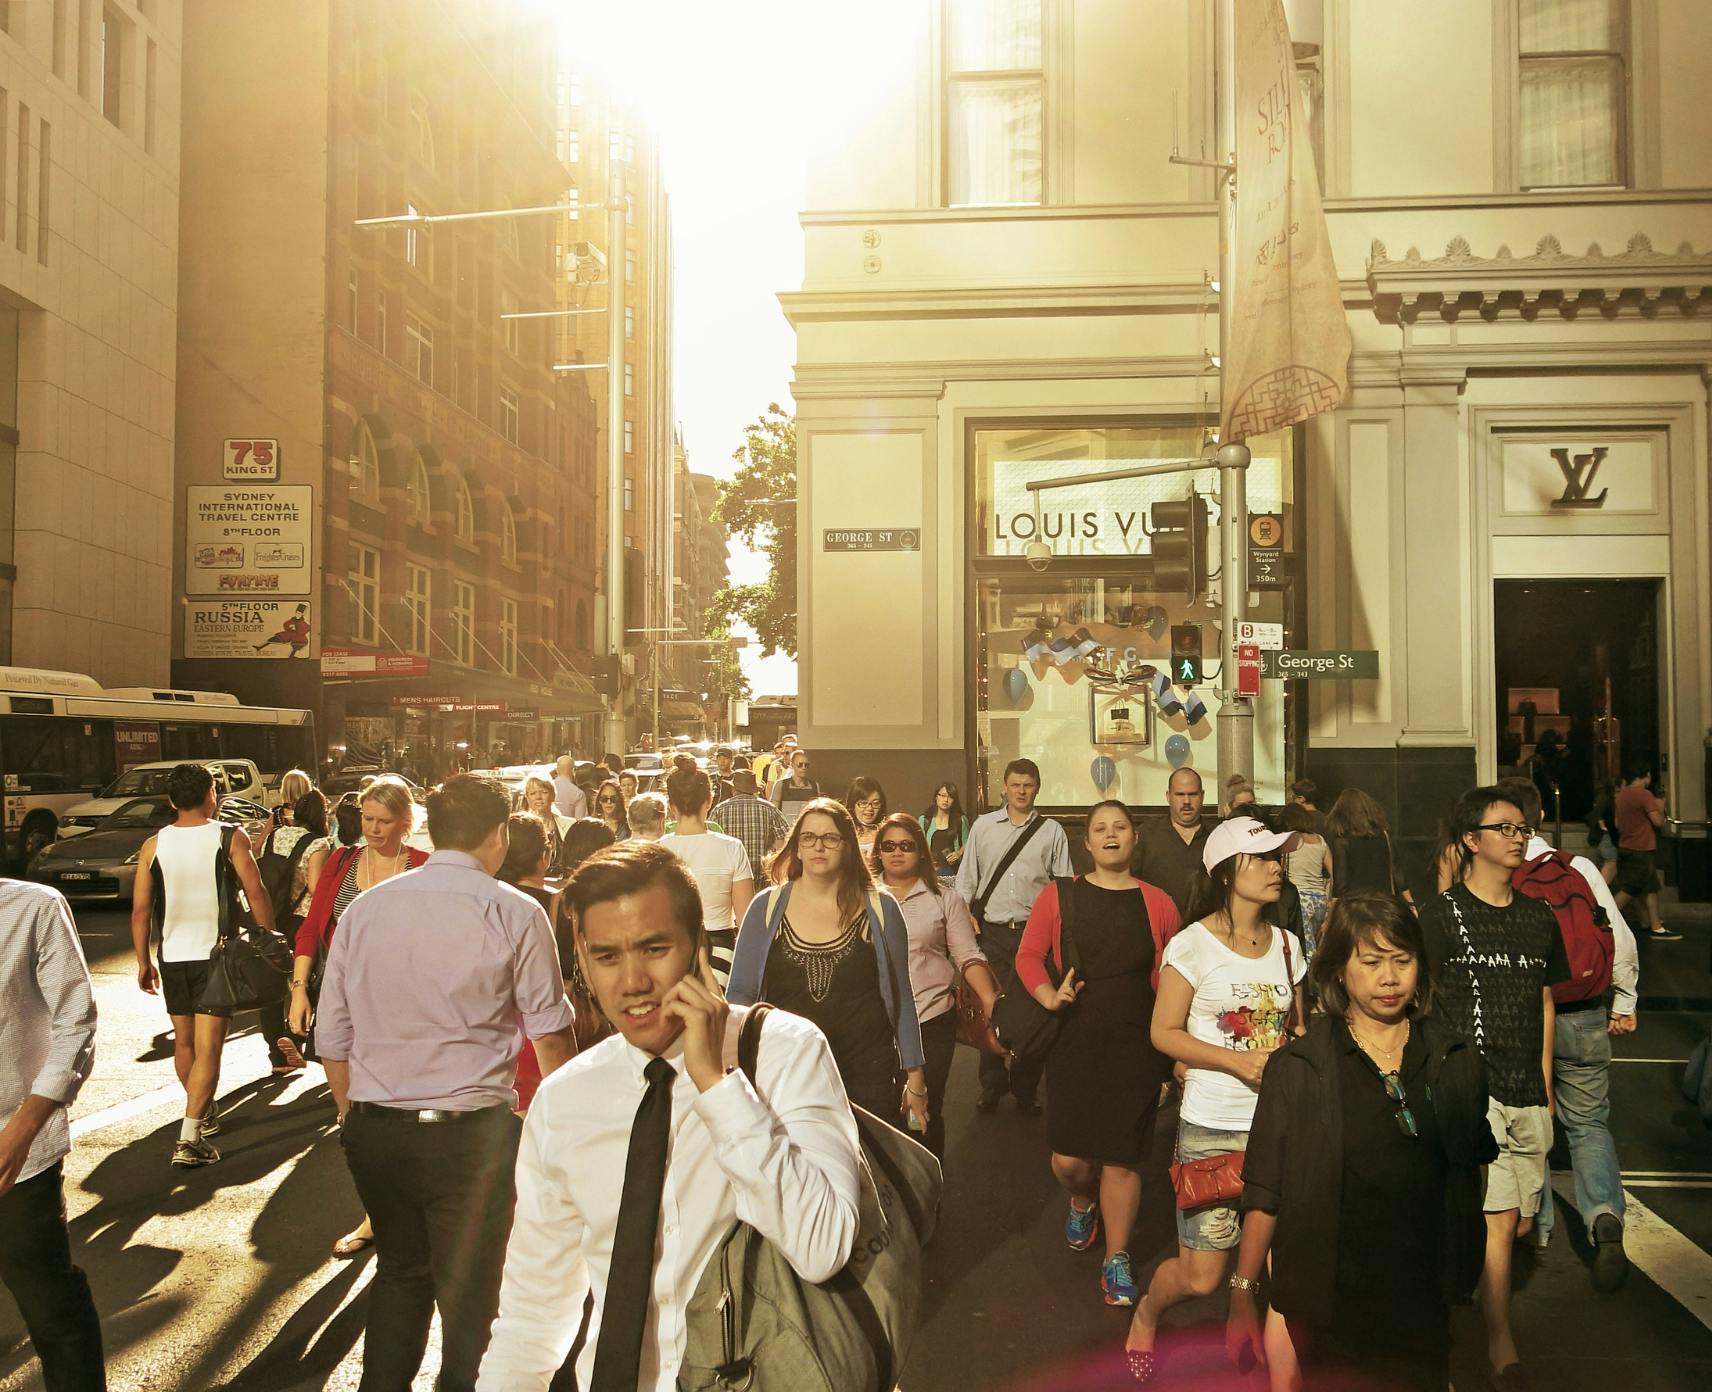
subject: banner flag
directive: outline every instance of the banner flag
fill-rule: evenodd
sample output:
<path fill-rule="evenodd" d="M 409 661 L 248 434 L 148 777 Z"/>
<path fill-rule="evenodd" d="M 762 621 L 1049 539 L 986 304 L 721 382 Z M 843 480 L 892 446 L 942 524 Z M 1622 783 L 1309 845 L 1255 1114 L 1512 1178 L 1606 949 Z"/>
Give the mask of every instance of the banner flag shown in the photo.
<path fill-rule="evenodd" d="M 1305 122 L 1297 122 L 1298 93 L 1293 52 L 1282 0 L 1235 0 L 1235 95 L 1237 108 L 1235 242 L 1235 284 L 1220 287 L 1231 298 L 1229 331 L 1222 373 L 1221 443 L 1229 444 L 1291 425 L 1337 407 L 1346 395 L 1351 341 Z"/>

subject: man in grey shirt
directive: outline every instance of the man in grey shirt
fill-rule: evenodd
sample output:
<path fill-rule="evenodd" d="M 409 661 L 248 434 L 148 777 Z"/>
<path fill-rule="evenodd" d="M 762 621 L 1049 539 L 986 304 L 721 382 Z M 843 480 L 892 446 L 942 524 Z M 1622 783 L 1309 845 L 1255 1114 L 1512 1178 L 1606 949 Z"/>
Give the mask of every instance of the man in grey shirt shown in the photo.
<path fill-rule="evenodd" d="M 71 1147 L 67 1110 L 93 1067 L 96 1013 L 91 980 L 68 905 L 56 889 L 5 879 L 0 882 L 0 1152 L 0 1280 L 12 1292 L 37 1353 L 48 1392 L 96 1392 L 105 1387 L 102 1340 L 98 1317 L 84 1273 L 72 1263 L 63 1198 L 63 1162 Z"/>
<path fill-rule="evenodd" d="M 1005 807 L 978 817 L 972 824 L 955 886 L 970 906 L 981 935 L 981 948 L 1004 989 L 1011 989 L 1016 951 L 1034 901 L 1053 877 L 1073 875 L 1068 840 L 1061 825 L 1033 810 L 1040 785 L 1038 766 L 1027 758 L 1012 760 L 1004 770 Z M 1041 1111 L 1036 1096 L 1041 1070 L 1040 1064 L 1007 1067 L 1007 1060 L 982 1052 L 979 1071 L 981 1090 L 976 1106 L 981 1114 L 992 1114 L 1008 1087 L 1023 1114 L 1034 1115 Z M 1014 842 L 1028 837 L 1001 876 L 996 874 Z M 1028 831 L 1038 817 L 1042 824 L 1032 832 Z"/>
<path fill-rule="evenodd" d="M 560 814 L 573 819 L 588 816 L 588 805 L 586 796 L 573 777 L 575 762 L 572 755 L 566 754 L 557 760 L 553 782 L 555 792 L 554 805 Z"/>
<path fill-rule="evenodd" d="M 788 775 L 780 777 L 773 785 L 770 798 L 788 824 L 793 822 L 806 804 L 821 795 L 819 784 L 809 777 L 810 758 L 807 752 L 799 747 L 790 753 Z"/>
<path fill-rule="evenodd" d="M 429 831 L 437 850 L 421 868 L 392 877 L 357 896 L 339 921 L 327 962 L 314 1035 L 342 1123 L 345 1155 L 374 1229 L 378 1261 L 369 1307 L 363 1386 L 408 1388 L 421 1364 L 436 1303 L 442 1315 L 442 1392 L 470 1392 L 495 1316 L 514 1198 L 513 1172 L 520 1130 L 513 1085 L 521 1031 L 533 1041 L 543 1077 L 567 1061 L 575 1051 L 572 1009 L 564 994 L 554 937 L 543 908 L 523 892 L 493 879 L 507 852 L 510 797 L 497 780 L 458 774 L 435 789 L 427 801 Z"/>

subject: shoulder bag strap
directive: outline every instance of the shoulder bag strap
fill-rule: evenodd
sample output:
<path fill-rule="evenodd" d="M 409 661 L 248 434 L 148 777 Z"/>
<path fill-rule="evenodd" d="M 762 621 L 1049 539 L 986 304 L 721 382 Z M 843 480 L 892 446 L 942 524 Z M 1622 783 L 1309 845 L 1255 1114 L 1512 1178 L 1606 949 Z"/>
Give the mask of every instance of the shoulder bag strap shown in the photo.
<path fill-rule="evenodd" d="M 988 880 L 970 907 L 977 922 L 984 920 L 984 914 L 987 903 L 997 886 L 1027 843 L 1041 827 L 1046 819 L 1042 813 L 1037 815 L 1016 834 Z"/>
<path fill-rule="evenodd" d="M 1061 976 L 1072 970 L 1080 971 L 1082 965 L 1073 930 L 1076 912 L 1073 889 L 1074 877 L 1060 877 L 1054 879 L 1060 923 L 1059 938 L 1059 949 Z"/>
<path fill-rule="evenodd" d="M 218 909 L 217 937 L 224 938 L 233 936 L 237 933 L 236 918 L 236 899 L 240 888 L 231 856 L 231 848 L 237 828 L 233 823 L 221 823 L 219 845 L 216 856 L 215 874 Z"/>
<path fill-rule="evenodd" d="M 1293 956 L 1290 945 L 1291 933 L 1280 926 L 1277 930 L 1280 934 L 1286 973 L 1286 984 L 1289 1003 L 1284 1024 L 1286 1033 L 1293 1034 L 1296 1014 L 1295 997 L 1295 985 L 1293 965 Z"/>
<path fill-rule="evenodd" d="M 760 1036 L 764 1021 L 772 1007 L 764 1002 L 759 1002 L 749 1008 L 739 1031 L 737 1051 L 739 1066 L 752 1085 L 758 1089 L 757 1073 Z"/>

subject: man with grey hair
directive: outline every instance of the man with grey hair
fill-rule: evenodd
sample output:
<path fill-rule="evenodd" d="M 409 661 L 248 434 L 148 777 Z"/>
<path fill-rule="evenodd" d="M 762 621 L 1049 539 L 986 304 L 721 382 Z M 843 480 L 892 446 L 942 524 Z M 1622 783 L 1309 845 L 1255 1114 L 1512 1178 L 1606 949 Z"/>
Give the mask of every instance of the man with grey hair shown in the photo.
<path fill-rule="evenodd" d="M 1188 897 L 1196 875 L 1202 866 L 1203 850 L 1209 831 L 1202 823 L 1204 792 L 1200 773 L 1190 766 L 1175 769 L 1167 780 L 1167 816 L 1149 821 L 1139 832 L 1132 869 L 1137 877 L 1166 891 L 1173 898 L 1183 922 L 1188 922 Z"/>

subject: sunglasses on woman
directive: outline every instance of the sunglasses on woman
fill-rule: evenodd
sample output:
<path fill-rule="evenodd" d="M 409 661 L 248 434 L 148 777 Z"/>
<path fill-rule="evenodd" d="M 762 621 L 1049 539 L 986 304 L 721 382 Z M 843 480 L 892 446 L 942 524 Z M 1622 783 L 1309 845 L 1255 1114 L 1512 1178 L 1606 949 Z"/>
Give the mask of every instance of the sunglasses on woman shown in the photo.
<path fill-rule="evenodd" d="M 1418 1124 L 1407 1104 L 1407 1095 L 1399 1074 L 1395 1073 L 1386 1073 L 1381 1076 L 1388 1096 L 1396 1106 L 1395 1119 L 1400 1130 L 1406 1137 L 1415 1138 L 1419 1136 Z"/>
<path fill-rule="evenodd" d="M 883 840 L 878 843 L 877 849 L 884 854 L 910 852 L 916 852 L 918 848 L 914 842 L 909 840 Z"/>

